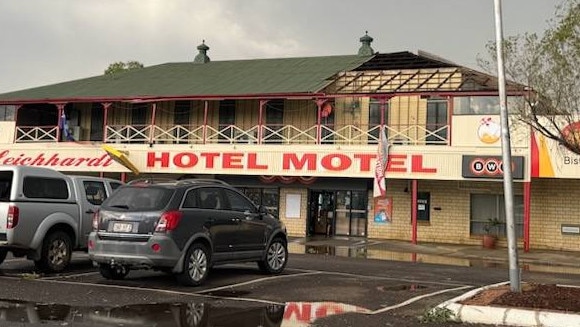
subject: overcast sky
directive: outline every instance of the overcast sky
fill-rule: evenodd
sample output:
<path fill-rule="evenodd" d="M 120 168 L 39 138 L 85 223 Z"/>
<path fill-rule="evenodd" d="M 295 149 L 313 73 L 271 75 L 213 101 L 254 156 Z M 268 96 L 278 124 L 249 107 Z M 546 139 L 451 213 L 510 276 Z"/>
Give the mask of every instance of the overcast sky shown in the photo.
<path fill-rule="evenodd" d="M 360 45 L 359 39 L 367 31 L 374 38 L 373 49 L 381 53 L 424 50 L 460 64 L 477 69 L 476 56 L 484 52 L 485 42 L 495 40 L 494 0 L 360 0 L 356 1 L 336 0 L 0 0 L 0 93 L 99 75 L 113 62 L 135 60 L 149 66 L 163 63 L 192 61 L 197 53 L 196 47 L 204 40 L 210 48 L 208 54 L 212 61 L 260 58 L 339 55 L 356 54 Z M 546 21 L 554 16 L 556 4 L 563 0 L 502 0 L 504 36 L 528 32 L 542 33 L 548 25 Z"/>

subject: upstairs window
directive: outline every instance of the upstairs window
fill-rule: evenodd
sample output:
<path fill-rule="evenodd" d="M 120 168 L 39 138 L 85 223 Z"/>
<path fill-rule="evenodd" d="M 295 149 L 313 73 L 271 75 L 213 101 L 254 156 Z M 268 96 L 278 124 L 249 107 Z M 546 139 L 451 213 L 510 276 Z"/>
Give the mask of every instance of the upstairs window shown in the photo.
<path fill-rule="evenodd" d="M 10 105 L 0 105 L 0 121 L 15 121 L 15 118 L 16 106 Z"/>

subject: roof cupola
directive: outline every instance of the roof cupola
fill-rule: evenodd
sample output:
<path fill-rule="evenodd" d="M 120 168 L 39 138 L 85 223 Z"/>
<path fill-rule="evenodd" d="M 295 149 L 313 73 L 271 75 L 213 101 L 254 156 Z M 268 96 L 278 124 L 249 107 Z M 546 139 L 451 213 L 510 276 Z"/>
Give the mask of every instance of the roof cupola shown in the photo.
<path fill-rule="evenodd" d="M 210 58 L 207 56 L 207 52 L 210 48 L 205 44 L 205 40 L 204 40 L 201 42 L 203 43 L 196 47 L 199 51 L 199 53 L 195 56 L 194 61 L 194 63 L 205 63 L 210 62 Z"/>
<path fill-rule="evenodd" d="M 363 36 L 359 39 L 362 44 L 358 51 L 358 55 L 363 56 L 370 56 L 375 54 L 375 53 L 370 44 L 372 43 L 373 39 L 372 37 L 368 35 L 368 31 L 365 31 L 365 35 Z"/>

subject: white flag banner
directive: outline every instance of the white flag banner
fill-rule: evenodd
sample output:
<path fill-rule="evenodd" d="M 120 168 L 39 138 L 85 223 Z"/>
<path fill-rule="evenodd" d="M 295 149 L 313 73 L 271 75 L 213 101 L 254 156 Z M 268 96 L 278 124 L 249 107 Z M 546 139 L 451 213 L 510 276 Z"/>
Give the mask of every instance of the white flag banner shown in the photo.
<path fill-rule="evenodd" d="M 386 189 L 385 172 L 387 167 L 388 157 L 389 144 L 385 133 L 385 129 L 381 127 L 380 135 L 378 143 L 378 149 L 375 168 L 374 180 L 373 195 L 375 198 L 380 197 L 384 197 L 386 194 Z"/>

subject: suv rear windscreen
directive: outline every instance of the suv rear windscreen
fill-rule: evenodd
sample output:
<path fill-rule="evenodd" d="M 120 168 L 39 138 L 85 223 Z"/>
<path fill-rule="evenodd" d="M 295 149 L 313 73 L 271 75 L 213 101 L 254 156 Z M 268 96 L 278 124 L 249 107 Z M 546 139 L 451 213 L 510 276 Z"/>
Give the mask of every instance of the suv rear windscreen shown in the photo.
<path fill-rule="evenodd" d="M 130 187 L 122 187 L 116 190 L 114 197 L 107 198 L 101 207 L 106 208 L 120 208 L 130 210 L 148 211 L 161 210 L 167 206 L 174 192 L 173 190 L 163 188 L 151 187 Z"/>

